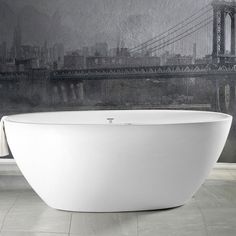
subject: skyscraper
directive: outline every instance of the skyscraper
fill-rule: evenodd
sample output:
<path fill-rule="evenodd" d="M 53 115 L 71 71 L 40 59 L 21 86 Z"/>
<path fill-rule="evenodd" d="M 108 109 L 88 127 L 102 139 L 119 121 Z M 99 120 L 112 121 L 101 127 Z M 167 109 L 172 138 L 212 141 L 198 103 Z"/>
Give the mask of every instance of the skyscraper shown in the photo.
<path fill-rule="evenodd" d="M 59 67 L 63 66 L 64 62 L 64 45 L 61 43 L 56 43 L 55 45 L 54 43 L 53 50 L 53 61 L 56 62 Z"/>
<path fill-rule="evenodd" d="M 3 64 L 6 62 L 7 56 L 7 45 L 5 41 L 4 42 L 0 44 L 0 63 L 4 63 Z"/>
<path fill-rule="evenodd" d="M 22 37 L 21 27 L 20 26 L 19 21 L 18 19 L 18 23 L 16 27 L 15 28 L 13 36 L 13 37 L 12 54 L 13 58 L 18 59 L 20 59 L 22 55 L 21 54 Z"/>
<path fill-rule="evenodd" d="M 108 55 L 108 44 L 106 42 L 102 42 L 100 43 L 96 43 L 94 46 L 95 54 L 97 54 L 97 56 L 102 56 L 104 57 Z"/>

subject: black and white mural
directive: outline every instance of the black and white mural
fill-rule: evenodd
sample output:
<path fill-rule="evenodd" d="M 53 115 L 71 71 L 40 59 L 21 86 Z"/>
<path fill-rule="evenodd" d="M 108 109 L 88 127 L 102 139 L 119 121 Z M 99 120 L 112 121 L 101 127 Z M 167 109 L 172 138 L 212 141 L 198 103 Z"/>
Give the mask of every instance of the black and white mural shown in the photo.
<path fill-rule="evenodd" d="M 236 3 L 232 1 L 190 0 L 43 0 L 0 0 L 0 115 L 31 112 L 63 110 L 120 109 L 183 109 L 217 111 L 235 115 L 236 74 L 235 17 Z M 231 162 L 236 162 L 236 132 L 234 123 L 228 140 L 220 161 Z"/>

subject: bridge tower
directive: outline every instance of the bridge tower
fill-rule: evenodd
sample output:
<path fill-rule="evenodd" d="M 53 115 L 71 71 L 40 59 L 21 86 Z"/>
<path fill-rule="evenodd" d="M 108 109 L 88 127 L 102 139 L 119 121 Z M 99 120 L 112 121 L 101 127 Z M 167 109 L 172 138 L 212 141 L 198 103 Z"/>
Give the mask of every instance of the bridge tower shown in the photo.
<path fill-rule="evenodd" d="M 214 62 L 217 63 L 225 63 L 227 57 L 228 59 L 232 58 L 234 61 L 235 55 L 235 22 L 236 6 L 236 2 L 234 1 L 217 0 L 213 0 L 212 4 L 213 10 L 213 46 L 212 57 Z M 230 55 L 226 55 L 225 43 L 226 33 L 225 24 L 225 20 L 227 15 L 229 15 L 231 20 L 231 36 Z"/>

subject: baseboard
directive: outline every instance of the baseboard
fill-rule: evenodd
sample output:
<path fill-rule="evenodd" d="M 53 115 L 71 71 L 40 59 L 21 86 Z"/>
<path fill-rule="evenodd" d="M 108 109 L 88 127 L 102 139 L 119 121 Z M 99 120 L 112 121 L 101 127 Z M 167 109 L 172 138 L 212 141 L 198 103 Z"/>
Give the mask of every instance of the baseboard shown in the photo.
<path fill-rule="evenodd" d="M 0 159 L 0 176 L 22 176 L 22 174 L 17 165 L 14 159 Z"/>
<path fill-rule="evenodd" d="M 216 166 L 215 164 L 214 169 L 236 169 L 236 163 L 216 163 Z"/>
<path fill-rule="evenodd" d="M 22 190 L 29 189 L 31 188 L 19 169 L 14 159 L 0 159 L 0 191 Z"/>

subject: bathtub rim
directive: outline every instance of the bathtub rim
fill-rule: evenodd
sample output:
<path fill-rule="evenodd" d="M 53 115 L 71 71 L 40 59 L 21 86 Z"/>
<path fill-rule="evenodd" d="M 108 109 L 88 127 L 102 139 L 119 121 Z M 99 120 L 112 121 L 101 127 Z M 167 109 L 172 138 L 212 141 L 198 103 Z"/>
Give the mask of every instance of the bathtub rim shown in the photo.
<path fill-rule="evenodd" d="M 226 113 L 210 111 L 190 110 L 184 110 L 152 109 L 148 109 L 144 110 L 140 109 L 136 110 L 126 110 L 116 109 L 118 110 L 112 109 L 114 110 L 82 110 L 76 111 L 70 110 L 72 111 L 56 111 L 42 112 L 22 113 L 10 115 L 5 117 L 4 122 L 14 123 L 26 125 L 42 125 L 51 126 L 49 125 L 56 126 L 108 126 L 112 127 L 121 126 L 149 126 L 170 125 L 181 125 L 202 124 L 206 123 L 204 124 L 223 122 L 229 121 L 232 122 L 233 118 L 233 116 Z M 123 123 L 111 123 L 113 124 L 105 123 L 56 123 L 58 122 L 53 123 L 41 122 L 43 123 L 35 122 L 31 122 L 19 121 L 9 120 L 10 117 L 13 116 L 23 115 L 38 114 L 59 113 L 88 112 L 94 113 L 99 112 L 115 112 L 119 111 L 132 111 L 143 112 L 150 111 L 169 112 L 173 112 L 194 113 L 199 113 L 208 114 L 219 115 L 223 117 L 217 119 L 215 118 L 211 120 L 193 121 L 176 122 L 164 123 L 129 123 L 131 122 Z"/>

